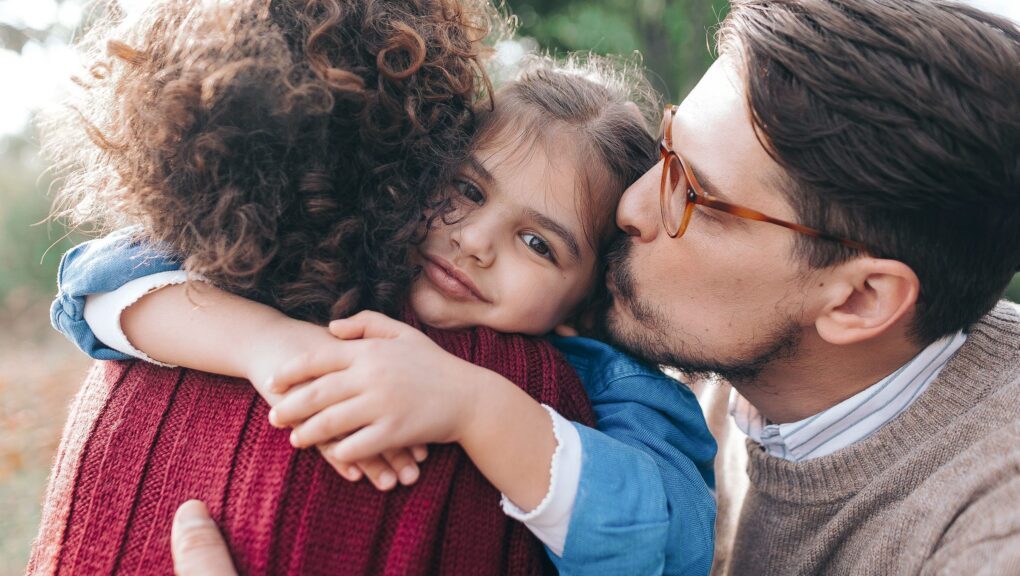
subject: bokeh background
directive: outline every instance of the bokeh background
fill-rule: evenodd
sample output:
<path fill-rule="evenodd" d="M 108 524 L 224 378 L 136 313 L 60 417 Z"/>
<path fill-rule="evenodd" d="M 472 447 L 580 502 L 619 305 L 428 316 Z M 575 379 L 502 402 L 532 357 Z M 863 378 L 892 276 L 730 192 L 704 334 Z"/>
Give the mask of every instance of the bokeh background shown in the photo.
<path fill-rule="evenodd" d="M 59 224 L 47 221 L 53 183 L 45 159 L 39 157 L 32 116 L 39 107 L 57 102 L 77 63 L 68 45 L 86 10 L 82 0 L 0 0 L 0 249 L 0 575 L 22 573 L 37 526 L 45 482 L 70 401 L 89 362 L 49 327 L 47 308 L 55 290 L 55 272 L 61 253 L 83 238 L 68 234 Z M 531 50 L 583 50 L 628 55 L 639 52 L 656 88 L 670 101 L 680 100 L 711 62 L 710 41 L 713 30 L 727 9 L 728 0 L 510 0 L 508 8 L 519 20 L 518 39 L 500 47 L 500 56 L 511 58 Z M 1020 19 L 1020 0 L 977 0 L 973 3 Z M 124 10 L 135 10 L 147 0 L 119 0 Z M 1008 296 L 1020 302 L 1020 280 L 1014 280 Z"/>

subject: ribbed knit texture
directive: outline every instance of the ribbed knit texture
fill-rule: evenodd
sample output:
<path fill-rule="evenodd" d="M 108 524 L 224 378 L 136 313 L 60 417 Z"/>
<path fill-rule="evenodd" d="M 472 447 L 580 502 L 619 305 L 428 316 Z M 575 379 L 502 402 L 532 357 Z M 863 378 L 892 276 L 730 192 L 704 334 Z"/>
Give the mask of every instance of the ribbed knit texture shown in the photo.
<path fill-rule="evenodd" d="M 1020 316 L 1013 304 L 1002 303 L 971 329 L 967 342 L 933 383 L 905 412 L 868 438 L 828 456 L 796 464 L 767 454 L 756 444 L 747 442 L 749 486 L 729 560 L 733 574 L 1020 574 Z"/>
<path fill-rule="evenodd" d="M 205 501 L 224 534 L 241 574 L 539 574 L 550 566 L 540 543 L 521 525 L 507 518 L 499 507 L 499 495 L 457 446 L 433 446 L 415 486 L 381 493 L 365 481 L 352 484 L 342 479 L 314 450 L 295 450 L 288 444 L 288 433 L 268 425 L 268 408 L 248 382 L 184 369 L 166 369 L 140 362 L 97 362 L 73 406 L 48 487 L 40 531 L 32 552 L 28 572 L 44 574 L 171 574 L 169 540 L 172 517 L 179 504 L 192 497 Z M 429 331 L 429 335 L 449 352 L 500 373 L 565 416 L 592 425 L 593 415 L 579 380 L 557 351 L 546 342 L 479 329 L 459 332 Z"/>

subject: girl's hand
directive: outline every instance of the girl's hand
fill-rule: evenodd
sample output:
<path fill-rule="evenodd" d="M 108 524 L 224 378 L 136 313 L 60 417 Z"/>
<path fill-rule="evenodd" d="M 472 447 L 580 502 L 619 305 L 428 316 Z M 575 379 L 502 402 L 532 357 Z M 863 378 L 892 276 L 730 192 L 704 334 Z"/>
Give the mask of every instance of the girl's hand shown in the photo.
<path fill-rule="evenodd" d="M 366 478 L 379 490 L 387 491 L 395 487 L 398 483 L 407 486 L 414 484 L 419 478 L 420 472 L 418 464 L 424 461 L 428 456 L 427 446 L 420 445 L 388 451 L 384 453 L 352 464 L 335 459 L 330 454 L 330 448 L 339 442 L 335 440 L 330 442 L 316 446 L 327 462 L 346 480 L 353 482 Z"/>
<path fill-rule="evenodd" d="M 446 352 L 418 330 L 378 313 L 363 312 L 350 318 L 331 322 L 330 332 L 347 342 L 325 354 L 314 351 L 302 355 L 285 364 L 273 377 L 273 392 L 286 393 L 270 414 L 273 425 L 294 427 L 291 437 L 292 445 L 301 448 L 342 438 L 326 450 L 327 456 L 340 462 L 355 462 L 396 449 L 418 444 L 457 442 L 472 422 L 477 367 Z M 292 390 L 295 384 L 308 383 Z"/>

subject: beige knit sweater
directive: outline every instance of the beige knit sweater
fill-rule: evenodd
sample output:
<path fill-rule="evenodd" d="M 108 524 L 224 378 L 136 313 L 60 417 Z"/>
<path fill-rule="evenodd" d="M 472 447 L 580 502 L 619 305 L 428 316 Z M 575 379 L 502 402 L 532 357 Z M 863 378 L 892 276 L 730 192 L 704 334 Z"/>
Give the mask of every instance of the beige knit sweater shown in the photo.
<path fill-rule="evenodd" d="M 966 343 L 927 390 L 906 411 L 870 437 L 828 456 L 797 464 L 767 455 L 755 443 L 747 442 L 746 474 L 732 465 L 741 462 L 724 453 L 719 457 L 720 507 L 716 572 L 736 574 L 855 574 L 894 575 L 927 574 L 1000 575 L 1020 574 L 1020 315 L 1015 305 L 1003 302 L 971 329 Z"/>

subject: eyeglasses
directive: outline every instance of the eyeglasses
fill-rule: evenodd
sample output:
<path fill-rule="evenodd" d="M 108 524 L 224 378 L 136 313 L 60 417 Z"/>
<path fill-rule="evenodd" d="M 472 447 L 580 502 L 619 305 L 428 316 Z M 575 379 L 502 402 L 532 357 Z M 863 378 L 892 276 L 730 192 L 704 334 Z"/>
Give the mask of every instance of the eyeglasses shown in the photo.
<path fill-rule="evenodd" d="M 671 238 L 680 238 L 686 231 L 696 204 L 731 214 L 738 217 L 778 225 L 809 236 L 836 242 L 867 253 L 869 249 L 862 243 L 833 236 L 824 232 L 798 224 L 771 217 L 755 210 L 720 200 L 706 193 L 695 177 L 689 165 L 683 161 L 673 149 L 672 136 L 672 120 L 678 106 L 668 105 L 664 112 L 664 136 L 660 143 L 661 159 L 663 163 L 660 190 L 660 206 L 663 225 Z"/>

